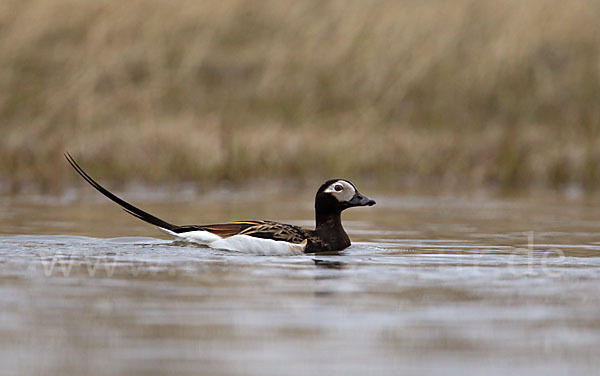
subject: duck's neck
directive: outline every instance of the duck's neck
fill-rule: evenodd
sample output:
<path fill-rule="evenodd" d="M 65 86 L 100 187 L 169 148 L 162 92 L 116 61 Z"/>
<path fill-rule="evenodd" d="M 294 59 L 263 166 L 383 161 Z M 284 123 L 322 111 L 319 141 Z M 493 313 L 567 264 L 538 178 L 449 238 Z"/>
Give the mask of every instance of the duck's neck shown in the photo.
<path fill-rule="evenodd" d="M 341 221 L 341 211 L 337 210 L 332 211 L 317 211 L 316 216 L 316 226 L 315 231 L 320 238 L 330 245 L 332 249 L 342 249 L 348 247 L 350 244 L 350 240 L 343 227 Z"/>

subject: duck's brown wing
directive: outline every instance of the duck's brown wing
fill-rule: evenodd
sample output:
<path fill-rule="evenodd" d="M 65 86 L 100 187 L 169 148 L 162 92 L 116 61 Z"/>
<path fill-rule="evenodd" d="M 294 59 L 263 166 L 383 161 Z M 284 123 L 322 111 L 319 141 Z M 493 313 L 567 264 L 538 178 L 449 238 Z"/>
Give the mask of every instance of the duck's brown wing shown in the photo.
<path fill-rule="evenodd" d="M 234 222 L 199 226 L 195 225 L 187 226 L 181 226 L 174 230 L 174 232 L 181 233 L 192 231 L 206 231 L 222 237 L 228 237 L 236 235 L 245 235 L 265 239 L 269 239 L 279 241 L 284 241 L 297 244 L 304 242 L 309 236 L 310 230 L 305 229 L 298 226 L 269 221 L 255 220 L 257 221 L 238 221 Z"/>
<path fill-rule="evenodd" d="M 268 221 L 256 221 L 260 222 L 241 231 L 240 234 L 252 236 L 260 238 L 284 241 L 292 243 L 303 243 L 309 236 L 310 230 L 305 229 L 298 226 Z"/>

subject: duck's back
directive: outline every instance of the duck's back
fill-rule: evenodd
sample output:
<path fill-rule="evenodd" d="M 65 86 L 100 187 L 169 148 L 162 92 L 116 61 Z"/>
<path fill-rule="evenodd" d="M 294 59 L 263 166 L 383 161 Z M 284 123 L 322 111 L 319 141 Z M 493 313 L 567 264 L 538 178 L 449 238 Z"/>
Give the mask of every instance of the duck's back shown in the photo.
<path fill-rule="evenodd" d="M 207 225 L 197 225 L 181 226 L 172 230 L 167 230 L 168 233 L 182 240 L 208 245 L 212 247 L 249 253 L 272 254 L 291 254 L 302 253 L 313 235 L 314 231 L 293 225 L 270 221 L 260 220 L 240 221 Z"/>

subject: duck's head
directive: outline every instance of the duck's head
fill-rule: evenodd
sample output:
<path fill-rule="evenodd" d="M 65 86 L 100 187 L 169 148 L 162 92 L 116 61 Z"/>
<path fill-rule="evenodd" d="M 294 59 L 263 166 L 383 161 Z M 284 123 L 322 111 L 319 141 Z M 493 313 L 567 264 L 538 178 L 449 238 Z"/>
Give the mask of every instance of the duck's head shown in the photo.
<path fill-rule="evenodd" d="M 331 179 L 322 184 L 317 192 L 315 200 L 315 208 L 319 211 L 341 211 L 351 207 L 362 206 L 370 206 L 375 205 L 376 202 L 368 197 L 360 193 L 350 181 L 342 179 Z"/>

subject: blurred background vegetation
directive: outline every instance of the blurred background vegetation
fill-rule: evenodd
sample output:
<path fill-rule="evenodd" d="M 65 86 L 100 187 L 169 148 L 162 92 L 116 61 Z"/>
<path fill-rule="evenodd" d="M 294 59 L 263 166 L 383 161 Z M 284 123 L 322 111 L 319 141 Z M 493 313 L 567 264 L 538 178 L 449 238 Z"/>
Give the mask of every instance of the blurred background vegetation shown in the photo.
<path fill-rule="evenodd" d="M 207 185 L 227 181 L 236 183 L 264 179 L 322 180 L 334 176 L 388 183 L 399 186 L 416 185 L 455 189 L 489 187 L 512 189 L 535 187 L 560 188 L 574 186 L 593 191 L 600 183 L 600 0 L 431 0 L 427 1 L 349 0 L 264 0 L 259 2 L 232 0 L 1 0 L 0 7 L 0 176 L 2 191 L 18 192 L 32 186 L 42 191 L 58 191 L 79 180 L 62 159 L 67 149 L 99 180 L 121 182 L 135 179 L 149 185 L 191 181 Z"/>

